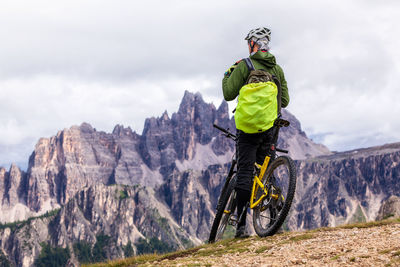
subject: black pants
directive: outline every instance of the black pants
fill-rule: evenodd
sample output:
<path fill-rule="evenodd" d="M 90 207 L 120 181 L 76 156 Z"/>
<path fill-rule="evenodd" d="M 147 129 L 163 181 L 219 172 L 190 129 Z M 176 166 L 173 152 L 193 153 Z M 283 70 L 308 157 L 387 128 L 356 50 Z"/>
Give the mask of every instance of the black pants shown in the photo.
<path fill-rule="evenodd" d="M 252 188 L 254 171 L 254 163 L 256 162 L 261 165 L 262 165 L 268 150 L 271 145 L 275 129 L 274 127 L 264 132 L 252 134 L 247 134 L 240 130 L 237 130 L 237 135 L 238 137 L 236 147 L 238 163 L 237 170 L 237 183 L 235 187 L 237 194 L 237 199 L 238 215 L 240 216 L 246 203 L 250 200 L 250 196 Z M 239 221 L 238 227 L 245 225 L 246 215 L 247 211 L 245 211 L 240 222 Z"/>

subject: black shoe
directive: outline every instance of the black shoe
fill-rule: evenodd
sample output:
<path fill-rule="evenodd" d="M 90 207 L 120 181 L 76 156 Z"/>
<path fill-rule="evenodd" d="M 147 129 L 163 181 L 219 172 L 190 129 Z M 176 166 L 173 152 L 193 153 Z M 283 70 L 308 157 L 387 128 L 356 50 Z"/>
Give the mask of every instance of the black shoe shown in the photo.
<path fill-rule="evenodd" d="M 238 227 L 236 231 L 235 238 L 248 238 L 250 235 L 247 233 L 246 228 L 245 226 L 241 226 L 239 227 Z"/>

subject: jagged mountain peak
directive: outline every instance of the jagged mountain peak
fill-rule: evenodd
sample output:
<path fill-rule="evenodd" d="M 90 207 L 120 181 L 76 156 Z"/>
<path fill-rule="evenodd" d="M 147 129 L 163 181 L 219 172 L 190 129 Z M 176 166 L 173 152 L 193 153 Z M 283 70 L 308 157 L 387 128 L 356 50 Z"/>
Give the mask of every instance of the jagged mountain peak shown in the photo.
<path fill-rule="evenodd" d="M 79 127 L 79 128 L 82 132 L 86 132 L 90 133 L 95 131 L 97 130 L 93 128 L 89 123 L 83 122 Z"/>
<path fill-rule="evenodd" d="M 14 164 L 11 164 L 9 172 L 12 175 L 21 175 L 22 171 L 21 170 L 17 165 L 13 163 Z"/>
<path fill-rule="evenodd" d="M 289 121 L 290 121 L 291 127 L 290 127 L 287 129 L 292 131 L 292 134 L 299 134 L 305 137 L 307 137 L 304 131 L 302 130 L 300 121 L 292 114 L 287 110 L 286 109 L 282 109 L 281 111 L 282 115 L 283 118 Z"/>
<path fill-rule="evenodd" d="M 146 118 L 144 124 L 142 135 L 146 135 L 147 133 L 147 132 L 156 127 L 164 127 L 164 126 L 169 124 L 171 119 L 170 118 L 166 109 L 160 117 L 154 117 Z"/>
<path fill-rule="evenodd" d="M 195 101 L 195 94 L 192 93 L 186 90 L 180 104 L 178 111 L 178 113 L 187 113 L 189 108 L 193 108 Z M 202 100 L 201 96 L 200 97 Z"/>
<path fill-rule="evenodd" d="M 186 90 L 182 99 L 178 112 L 178 114 L 185 114 L 194 112 L 194 110 L 200 111 L 203 107 L 212 108 L 210 109 L 215 109 L 214 105 L 205 102 L 200 92 L 192 93 Z"/>
<path fill-rule="evenodd" d="M 125 128 L 123 125 L 116 125 L 113 130 L 112 133 L 114 135 L 121 136 L 119 137 L 126 136 L 132 136 L 136 139 L 140 138 L 139 137 L 139 135 L 134 131 L 129 126 Z"/>
<path fill-rule="evenodd" d="M 200 101 L 204 102 L 203 98 L 200 92 L 193 93 L 187 90 L 185 90 L 184 95 L 182 99 L 181 104 L 189 103 L 198 100 L 196 101 Z"/>
<path fill-rule="evenodd" d="M 148 167 L 154 170 L 160 167 L 165 176 L 165 170 L 172 171 L 174 167 L 176 158 L 181 161 L 193 159 L 197 152 L 197 144 L 204 145 L 210 144 L 212 140 L 218 133 L 213 129 L 212 124 L 217 121 L 224 126 L 232 125 L 233 121 L 229 117 L 227 104 L 222 104 L 218 111 L 213 104 L 209 104 L 204 101 L 200 93 L 191 93 L 185 90 L 178 112 L 173 113 L 170 120 L 166 112 L 160 117 L 156 118 L 154 117 L 146 119 L 140 145 L 140 153 Z M 231 150 L 229 146 L 224 146 L 225 152 Z M 211 152 L 216 154 L 215 150 Z"/>
<path fill-rule="evenodd" d="M 227 102 L 223 100 L 218 108 L 218 113 L 219 113 L 223 114 L 222 113 L 226 114 L 226 112 L 229 116 L 229 107 Z"/>
<path fill-rule="evenodd" d="M 8 173 L 21 173 L 22 171 L 19 167 L 19 166 L 14 163 L 12 163 L 9 168 Z M 3 167 L 0 166 L 0 176 L 3 173 L 7 172 L 7 169 Z"/>
<path fill-rule="evenodd" d="M 167 110 L 165 110 L 161 117 L 163 120 L 170 120 Z"/>

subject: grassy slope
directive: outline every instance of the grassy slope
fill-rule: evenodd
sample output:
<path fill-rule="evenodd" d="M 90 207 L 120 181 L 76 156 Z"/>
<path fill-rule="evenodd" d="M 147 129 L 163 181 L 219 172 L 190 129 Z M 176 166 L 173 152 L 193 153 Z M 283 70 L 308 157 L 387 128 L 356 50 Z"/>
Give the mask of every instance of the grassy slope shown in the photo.
<path fill-rule="evenodd" d="M 105 263 L 101 263 L 90 265 L 84 265 L 82 266 L 99 267 L 113 267 L 151 265 L 156 265 L 162 261 L 169 260 L 169 261 L 182 259 L 182 261 L 189 257 L 196 262 L 197 257 L 201 262 L 200 258 L 210 256 L 217 257 L 229 254 L 238 254 L 246 252 L 251 244 L 261 240 L 264 241 L 264 245 L 258 247 L 254 252 L 257 253 L 262 253 L 274 246 L 278 246 L 292 242 L 296 242 L 313 238 L 321 232 L 339 231 L 345 229 L 355 229 L 376 227 L 394 224 L 400 224 L 400 218 L 397 219 L 391 219 L 375 222 L 359 223 L 330 228 L 328 227 L 311 230 L 303 232 L 287 232 L 270 237 L 262 238 L 256 236 L 246 239 L 229 239 L 218 242 L 214 244 L 206 244 L 193 248 L 161 255 L 154 254 L 137 256 L 130 258 L 109 261 Z M 200 266 L 196 264 L 192 266 Z"/>

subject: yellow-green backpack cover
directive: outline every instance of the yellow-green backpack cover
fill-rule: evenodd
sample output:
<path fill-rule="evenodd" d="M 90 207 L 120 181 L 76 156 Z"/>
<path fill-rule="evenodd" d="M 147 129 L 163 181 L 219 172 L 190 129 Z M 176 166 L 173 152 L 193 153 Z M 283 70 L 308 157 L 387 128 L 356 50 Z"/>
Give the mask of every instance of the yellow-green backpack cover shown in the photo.
<path fill-rule="evenodd" d="M 264 132 L 273 126 L 274 122 L 278 116 L 278 88 L 271 74 L 264 70 L 255 70 L 253 65 L 250 59 L 246 58 L 245 60 L 250 72 L 247 82 L 240 90 L 238 98 L 238 104 L 235 113 L 235 118 L 236 128 L 248 134 Z"/>

